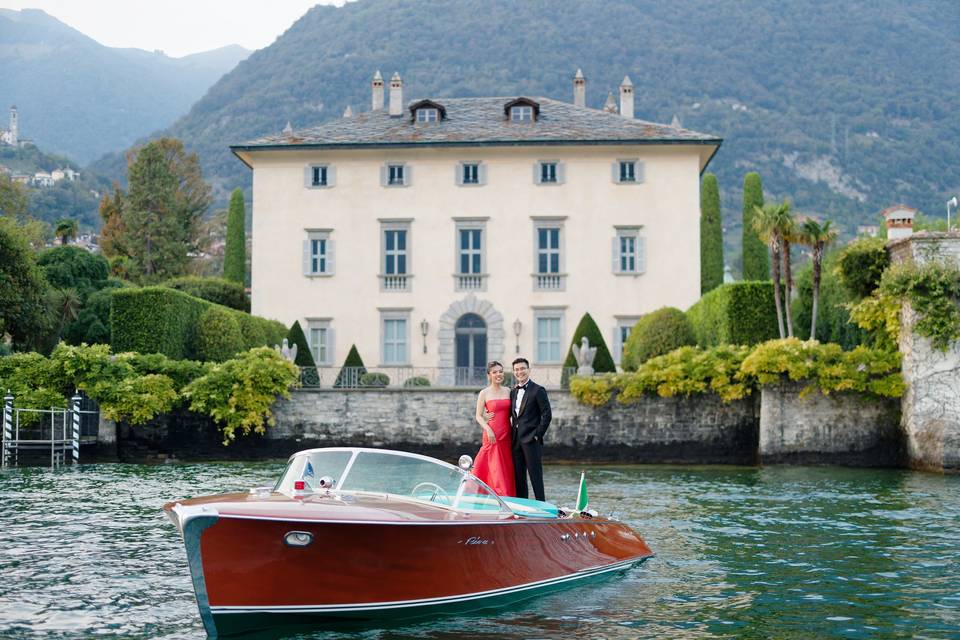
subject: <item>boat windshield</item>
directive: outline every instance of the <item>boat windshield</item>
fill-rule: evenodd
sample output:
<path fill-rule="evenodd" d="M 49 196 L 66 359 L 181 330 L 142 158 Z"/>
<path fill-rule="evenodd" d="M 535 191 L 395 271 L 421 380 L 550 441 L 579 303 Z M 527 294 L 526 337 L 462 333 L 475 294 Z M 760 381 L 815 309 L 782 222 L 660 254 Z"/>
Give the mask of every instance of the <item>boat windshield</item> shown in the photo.
<path fill-rule="evenodd" d="M 293 457 L 278 484 L 276 490 L 286 492 L 293 491 L 295 481 L 303 480 L 307 488 L 317 489 L 319 477 L 328 476 L 334 481 L 334 490 L 383 494 L 422 501 L 463 511 L 510 512 L 509 508 L 478 479 L 458 468 L 424 456 L 389 451 L 333 449 L 329 450 L 317 450 Z"/>

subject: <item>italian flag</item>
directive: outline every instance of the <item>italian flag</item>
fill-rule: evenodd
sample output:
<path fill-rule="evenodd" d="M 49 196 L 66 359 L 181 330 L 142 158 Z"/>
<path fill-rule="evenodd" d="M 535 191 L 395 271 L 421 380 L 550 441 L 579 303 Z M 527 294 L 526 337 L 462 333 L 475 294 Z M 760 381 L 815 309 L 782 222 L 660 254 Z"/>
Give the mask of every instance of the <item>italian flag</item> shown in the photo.
<path fill-rule="evenodd" d="M 576 509 L 579 511 L 583 511 L 587 509 L 589 501 L 585 476 L 585 472 L 582 472 L 580 482 L 577 500 L 577 504 Z"/>

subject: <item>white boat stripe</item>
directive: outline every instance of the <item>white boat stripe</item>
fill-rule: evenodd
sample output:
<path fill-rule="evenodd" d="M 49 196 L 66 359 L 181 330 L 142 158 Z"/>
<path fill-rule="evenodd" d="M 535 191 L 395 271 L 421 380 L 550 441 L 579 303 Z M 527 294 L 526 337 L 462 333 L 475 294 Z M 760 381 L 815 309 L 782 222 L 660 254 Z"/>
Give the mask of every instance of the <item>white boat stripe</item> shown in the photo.
<path fill-rule="evenodd" d="M 549 586 L 627 568 L 632 565 L 647 559 L 647 557 L 639 557 L 606 566 L 581 570 L 577 573 L 506 588 L 473 593 L 444 598 L 434 598 L 376 603 L 361 603 L 350 605 L 297 605 L 266 607 L 236 606 L 216 606 L 210 608 L 214 614 L 254 613 L 299 613 L 324 612 L 329 613 L 359 611 L 368 611 L 448 604 L 498 596 Z"/>
<path fill-rule="evenodd" d="M 544 525 L 551 524 L 602 525 L 621 525 L 626 526 L 622 522 L 613 520 L 597 520 L 589 519 L 571 520 L 555 518 L 528 518 L 521 516 L 516 519 L 511 519 L 492 521 L 390 521 L 362 520 L 320 519 L 309 519 L 305 518 L 231 514 L 219 512 L 219 518 L 272 521 L 296 523 L 339 524 L 357 524 L 411 526 L 436 526 L 481 525 L 536 524 Z"/>

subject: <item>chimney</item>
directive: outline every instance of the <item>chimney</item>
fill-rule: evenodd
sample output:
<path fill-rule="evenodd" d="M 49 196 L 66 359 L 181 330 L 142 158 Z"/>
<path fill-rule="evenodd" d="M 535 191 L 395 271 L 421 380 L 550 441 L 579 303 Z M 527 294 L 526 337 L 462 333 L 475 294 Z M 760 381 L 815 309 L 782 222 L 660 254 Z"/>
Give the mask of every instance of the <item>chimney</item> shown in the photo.
<path fill-rule="evenodd" d="M 402 81 L 398 72 L 395 72 L 390 81 L 389 106 L 389 115 L 394 117 L 403 115 L 403 98 Z"/>
<path fill-rule="evenodd" d="M 618 113 L 617 104 L 612 92 L 608 92 L 608 96 L 604 105 L 603 110 L 605 112 L 614 114 Z"/>
<path fill-rule="evenodd" d="M 583 75 L 582 70 L 578 68 L 573 81 L 574 91 L 574 105 L 580 107 L 585 107 L 585 88 L 586 80 Z"/>
<path fill-rule="evenodd" d="M 343 113 L 343 118 L 352 118 L 353 116 L 353 112 L 352 108 L 349 104 L 345 109 Z"/>
<path fill-rule="evenodd" d="M 281 133 L 286 136 L 289 136 L 293 134 L 293 129 L 292 125 L 290 121 L 287 121 L 287 122 Z"/>
<path fill-rule="evenodd" d="M 896 240 L 901 238 L 910 237 L 913 233 L 913 229 L 914 217 L 918 210 L 902 205 L 895 205 L 882 211 L 881 214 L 886 221 L 888 241 Z"/>
<path fill-rule="evenodd" d="M 372 110 L 375 111 L 383 109 L 384 105 L 384 82 L 381 74 L 379 70 L 377 70 L 372 81 Z"/>
<path fill-rule="evenodd" d="M 625 76 L 620 86 L 620 113 L 624 118 L 634 119 L 634 89 L 633 84 L 628 76 Z"/>

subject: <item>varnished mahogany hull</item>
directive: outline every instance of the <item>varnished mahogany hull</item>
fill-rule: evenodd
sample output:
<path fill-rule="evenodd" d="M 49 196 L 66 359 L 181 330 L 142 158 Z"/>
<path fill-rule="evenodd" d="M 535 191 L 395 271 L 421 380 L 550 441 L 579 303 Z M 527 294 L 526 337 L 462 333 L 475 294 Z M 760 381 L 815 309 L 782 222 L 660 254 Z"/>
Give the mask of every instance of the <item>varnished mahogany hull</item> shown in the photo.
<path fill-rule="evenodd" d="M 648 547 L 630 528 L 620 522 L 601 519 L 454 518 L 431 520 L 406 514 L 407 519 L 396 519 L 397 512 L 387 513 L 383 520 L 349 519 L 351 509 L 341 509 L 336 518 L 311 518 L 305 513 L 271 515 L 250 510 L 231 513 L 220 504 L 208 514 L 195 514 L 181 524 L 201 614 L 210 636 L 288 624 L 335 624 L 415 618 L 499 606 L 586 579 L 624 569 L 653 555 Z M 283 540 L 291 530 L 313 534 L 313 543 L 305 547 L 289 547 Z"/>

